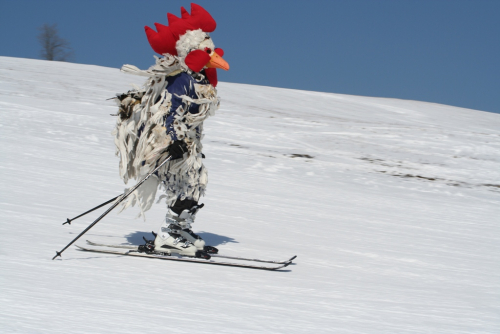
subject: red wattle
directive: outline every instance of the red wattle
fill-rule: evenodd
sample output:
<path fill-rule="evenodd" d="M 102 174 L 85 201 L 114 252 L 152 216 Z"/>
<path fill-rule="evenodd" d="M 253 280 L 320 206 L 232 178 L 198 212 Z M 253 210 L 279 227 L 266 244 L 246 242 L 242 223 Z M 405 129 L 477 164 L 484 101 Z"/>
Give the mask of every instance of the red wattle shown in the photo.
<path fill-rule="evenodd" d="M 205 75 L 207 79 L 213 87 L 216 87 L 218 83 L 217 75 L 217 71 L 216 68 L 209 68 L 205 69 Z"/>
<path fill-rule="evenodd" d="M 185 59 L 186 64 L 192 71 L 196 72 L 200 72 L 206 64 L 210 61 L 211 57 L 210 56 L 207 52 L 200 50 L 194 50 L 187 55 Z"/>

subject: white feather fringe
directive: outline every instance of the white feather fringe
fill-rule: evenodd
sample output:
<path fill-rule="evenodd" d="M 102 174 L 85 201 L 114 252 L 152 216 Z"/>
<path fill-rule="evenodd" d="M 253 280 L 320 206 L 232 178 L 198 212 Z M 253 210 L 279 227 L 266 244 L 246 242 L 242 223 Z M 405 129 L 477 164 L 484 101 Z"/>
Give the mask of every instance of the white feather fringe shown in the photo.
<path fill-rule="evenodd" d="M 176 43 L 176 49 L 178 54 L 181 59 L 184 59 L 187 55 L 187 54 L 193 50 L 202 48 L 207 47 L 214 51 L 214 47 L 215 49 L 213 42 L 211 38 L 205 39 L 210 36 L 200 29 L 195 30 L 188 30 L 185 34 L 181 35 L 179 39 Z"/>
<path fill-rule="evenodd" d="M 156 64 L 145 71 L 140 70 L 136 67 L 131 65 L 122 66 L 122 71 L 133 74 L 149 77 L 144 88 L 145 93 L 140 104 L 135 105 L 131 117 L 123 121 L 119 116 L 113 134 L 115 138 L 116 153 L 120 158 L 119 170 L 120 176 L 126 184 L 131 179 L 140 180 L 153 170 L 168 156 L 167 152 L 168 146 L 172 143 L 172 139 L 167 133 L 163 123 L 170 110 L 172 96 L 166 89 L 166 76 L 175 75 L 185 70 L 179 58 L 167 54 L 163 59 L 157 58 Z M 155 199 L 157 189 L 161 185 L 167 194 L 159 198 L 166 198 L 167 205 L 172 205 L 179 196 L 181 199 L 190 198 L 197 200 L 204 194 L 208 180 L 207 170 L 202 163 L 202 146 L 201 141 L 203 129 L 203 121 L 208 117 L 214 115 L 219 106 L 219 102 L 215 88 L 210 85 L 193 84 L 198 99 L 193 99 L 185 95 L 180 96 L 184 102 L 177 111 L 178 115 L 175 120 L 174 125 L 177 137 L 185 140 L 189 151 L 187 158 L 171 161 L 164 165 L 158 172 L 156 177 L 152 177 L 137 189 L 122 205 L 122 210 L 138 204 L 141 211 L 139 215 L 144 217 L 144 213 L 150 209 Z M 187 112 L 190 104 L 199 104 L 199 111 L 196 115 Z M 144 127 L 139 138 L 138 131 L 143 125 Z"/>

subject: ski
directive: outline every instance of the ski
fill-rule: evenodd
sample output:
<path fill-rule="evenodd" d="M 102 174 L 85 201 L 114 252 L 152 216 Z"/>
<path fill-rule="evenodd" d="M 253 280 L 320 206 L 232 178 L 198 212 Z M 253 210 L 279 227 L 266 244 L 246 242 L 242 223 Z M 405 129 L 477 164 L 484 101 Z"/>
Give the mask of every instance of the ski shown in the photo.
<path fill-rule="evenodd" d="M 209 254 L 213 257 L 229 259 L 245 261 L 249 261 L 265 263 L 278 264 L 289 264 L 297 257 L 296 255 L 287 260 L 283 261 L 267 260 L 248 258 L 234 256 L 230 256 L 215 254 Z"/>
<path fill-rule="evenodd" d="M 123 251 L 117 251 L 87 248 L 81 246 L 75 245 L 79 250 L 84 251 L 118 255 L 127 256 L 131 256 L 164 260 L 195 263 L 203 264 L 224 266 L 246 268 L 253 269 L 274 271 L 280 269 L 287 267 L 291 262 L 277 266 L 270 267 L 270 266 L 247 265 L 229 262 L 219 262 L 211 260 L 206 260 L 193 258 L 159 255 L 140 253 L 133 250 Z"/>
<path fill-rule="evenodd" d="M 209 254 L 213 257 L 229 259 L 236 260 L 245 261 L 249 261 L 265 263 L 278 264 L 284 264 L 292 262 L 297 256 L 294 256 L 287 260 L 266 260 L 249 258 L 234 256 L 229 256 L 217 254 Z M 134 250 L 137 250 L 138 246 L 130 245 L 105 244 L 97 243 L 87 240 L 86 240 L 89 245 L 96 246 L 115 248 Z"/>

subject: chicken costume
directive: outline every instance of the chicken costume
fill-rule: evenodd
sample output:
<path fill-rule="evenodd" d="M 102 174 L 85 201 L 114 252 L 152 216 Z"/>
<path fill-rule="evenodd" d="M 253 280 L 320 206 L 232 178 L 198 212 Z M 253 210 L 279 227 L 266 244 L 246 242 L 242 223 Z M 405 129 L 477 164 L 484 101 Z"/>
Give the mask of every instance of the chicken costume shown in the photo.
<path fill-rule="evenodd" d="M 169 13 L 167 15 L 169 26 L 155 23 L 156 31 L 146 26 L 146 35 L 153 50 L 164 57 L 156 57 L 156 64 L 145 71 L 131 65 L 123 65 L 122 71 L 128 73 L 149 77 L 143 87 L 116 96 L 119 107 L 118 119 L 114 132 L 117 154 L 120 159 L 119 169 L 121 178 L 127 183 L 131 179 L 140 180 L 154 169 L 168 157 L 173 157 L 158 172 L 135 191 L 123 205 L 123 209 L 138 204 L 142 214 L 149 209 L 155 200 L 157 189 L 163 187 L 168 208 L 166 219 L 155 238 L 139 248 L 140 251 L 170 254 L 174 253 L 191 256 L 210 258 L 209 254 L 218 252 L 214 247 L 206 246 L 204 241 L 190 230 L 197 212 L 204 204 L 198 204 L 200 197 L 204 195 L 207 183 L 207 171 L 202 162 L 204 156 L 202 152 L 203 122 L 208 116 L 213 116 L 219 105 L 216 88 L 217 84 L 217 68 L 228 70 L 229 66 L 223 58 L 223 50 L 215 48 L 209 33 L 215 31 L 216 23 L 209 13 L 199 5 L 191 4 L 191 15 L 182 7 L 181 18 Z"/>

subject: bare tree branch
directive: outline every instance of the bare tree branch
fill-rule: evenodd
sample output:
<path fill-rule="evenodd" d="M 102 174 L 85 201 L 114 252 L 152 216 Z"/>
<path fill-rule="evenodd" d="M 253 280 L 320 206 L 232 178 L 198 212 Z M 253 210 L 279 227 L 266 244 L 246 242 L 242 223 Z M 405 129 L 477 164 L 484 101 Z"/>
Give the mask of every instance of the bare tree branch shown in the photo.
<path fill-rule="evenodd" d="M 72 49 L 68 41 L 58 36 L 57 24 L 45 24 L 39 27 L 40 33 L 37 37 L 42 47 L 40 55 L 42 59 L 51 60 L 64 61 L 68 61 L 73 59 L 74 54 Z"/>

